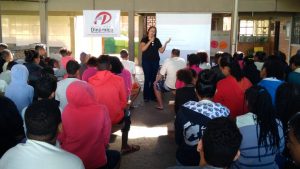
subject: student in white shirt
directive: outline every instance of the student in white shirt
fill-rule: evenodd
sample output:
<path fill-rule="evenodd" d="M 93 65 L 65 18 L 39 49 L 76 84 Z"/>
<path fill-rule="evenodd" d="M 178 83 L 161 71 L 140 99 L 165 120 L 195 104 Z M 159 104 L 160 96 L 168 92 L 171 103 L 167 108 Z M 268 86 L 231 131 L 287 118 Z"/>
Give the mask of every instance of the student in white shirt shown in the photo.
<path fill-rule="evenodd" d="M 55 93 L 55 100 L 59 101 L 60 103 L 60 107 L 63 111 L 67 104 L 66 91 L 69 85 L 73 82 L 79 80 L 80 76 L 79 70 L 80 68 L 80 66 L 78 62 L 73 60 L 71 60 L 67 63 L 66 67 L 68 75 L 68 76 L 66 79 L 62 80 L 57 83 L 57 89 Z"/>
<path fill-rule="evenodd" d="M 122 49 L 120 52 L 121 62 L 126 70 L 128 70 L 131 74 L 132 83 L 132 87 L 130 96 L 131 104 L 130 102 L 130 107 L 131 107 L 138 96 L 140 92 L 141 87 L 137 80 L 135 75 L 136 75 L 135 63 L 134 62 L 129 60 L 129 55 L 127 50 L 126 49 Z"/>
<path fill-rule="evenodd" d="M 61 123 L 61 116 L 60 111 L 57 105 L 52 102 L 48 100 L 42 100 L 34 103 L 28 107 L 25 113 L 25 121 L 27 128 L 27 135 L 28 139 L 25 143 L 21 143 L 14 147 L 8 150 L 3 156 L 0 161 L 0 168 L 3 169 L 55 169 L 84 169 L 83 163 L 78 157 L 59 148 L 55 146 L 58 133 L 62 128 Z"/>
<path fill-rule="evenodd" d="M 182 58 L 178 57 L 180 56 L 180 50 L 178 49 L 172 49 L 171 56 L 171 58 L 166 59 L 161 68 L 159 74 L 158 74 L 155 82 L 154 83 L 154 93 L 155 93 L 158 104 L 159 105 L 155 108 L 162 110 L 163 109 L 163 105 L 161 93 L 168 92 L 176 89 L 175 85 L 176 81 L 176 77 L 177 71 L 186 67 L 186 61 Z M 165 80 L 162 79 L 165 77 Z"/>

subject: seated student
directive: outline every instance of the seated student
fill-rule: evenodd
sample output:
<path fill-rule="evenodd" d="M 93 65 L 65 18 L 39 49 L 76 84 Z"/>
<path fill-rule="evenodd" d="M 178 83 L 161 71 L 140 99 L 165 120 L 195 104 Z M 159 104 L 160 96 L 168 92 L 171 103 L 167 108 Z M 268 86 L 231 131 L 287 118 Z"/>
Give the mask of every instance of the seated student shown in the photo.
<path fill-rule="evenodd" d="M 83 72 L 82 76 L 82 80 L 88 82 L 88 79 L 93 76 L 97 73 L 97 58 L 95 57 L 90 57 L 88 61 L 87 62 L 87 69 Z"/>
<path fill-rule="evenodd" d="M 35 50 L 38 54 L 39 60 L 40 58 L 39 65 L 42 67 L 46 67 L 47 65 L 47 61 L 45 61 L 49 59 L 49 57 L 47 57 L 46 45 L 44 44 L 36 44 L 35 49 Z"/>
<path fill-rule="evenodd" d="M 198 144 L 197 149 L 200 155 L 200 164 L 197 164 L 197 166 L 189 167 L 185 166 L 181 166 L 171 167 L 167 169 L 227 169 L 232 163 L 234 161 L 239 157 L 240 153 L 239 149 L 242 141 L 242 136 L 240 132 L 235 123 L 231 120 L 224 117 L 220 117 L 210 120 L 207 124 L 202 137 Z"/>
<path fill-rule="evenodd" d="M 10 99 L 4 96 L 0 96 L 0 108 L 1 106 L 0 115 L 0 133 L 1 137 L 0 142 L 0 159 L 4 153 L 9 149 L 19 143 L 25 137 L 24 135 L 23 122 L 16 106 Z"/>
<path fill-rule="evenodd" d="M 215 54 L 214 59 L 214 64 L 216 65 L 212 66 L 211 70 L 213 70 L 217 75 L 217 82 L 223 79 L 224 77 L 225 79 L 225 77 L 222 72 L 219 65 L 220 63 L 220 61 L 222 54 L 225 52 L 219 51 Z"/>
<path fill-rule="evenodd" d="M 60 107 L 63 111 L 64 109 L 68 102 L 66 98 L 66 91 L 68 87 L 72 82 L 80 80 L 79 79 L 79 72 L 80 66 L 77 61 L 74 61 L 72 60 L 67 63 L 67 70 L 68 76 L 66 79 L 62 80 L 57 83 L 57 89 L 55 93 L 55 99 L 60 102 Z"/>
<path fill-rule="evenodd" d="M 17 64 L 16 62 L 12 61 L 8 63 L 6 71 L 2 72 L 0 75 L 0 79 L 3 80 L 8 84 L 10 84 L 11 80 L 11 68 L 16 64 Z"/>
<path fill-rule="evenodd" d="M 174 110 L 176 115 L 178 111 L 179 111 L 180 107 L 185 103 L 189 101 L 199 101 L 198 97 L 197 96 L 195 86 L 197 77 L 195 79 L 193 74 L 195 74 L 195 76 L 197 76 L 196 73 L 194 70 L 185 68 L 178 71 L 176 77 L 177 75 L 177 81 L 183 82 L 184 86 L 184 87 L 177 89 L 176 88 L 175 101 L 175 106 Z"/>
<path fill-rule="evenodd" d="M 110 60 L 111 66 L 111 70 L 109 70 L 113 73 L 122 77 L 125 83 L 125 87 L 127 95 L 127 98 L 128 100 L 131 94 L 132 85 L 131 76 L 130 72 L 124 68 L 124 67 L 119 59 L 120 58 L 115 57 L 111 57 Z"/>
<path fill-rule="evenodd" d="M 41 71 L 43 67 L 39 65 L 40 63 L 40 57 L 38 53 L 34 50 L 24 50 L 25 58 L 26 63 L 24 63 L 29 72 L 29 84 L 33 86 L 34 88 L 35 82 L 35 81 L 41 77 Z"/>
<path fill-rule="evenodd" d="M 59 136 L 59 140 L 63 149 L 76 155 L 81 158 L 84 164 L 86 169 L 93 169 L 100 168 L 106 166 L 110 169 L 114 169 L 120 161 L 120 153 L 116 151 L 106 150 L 109 142 L 111 131 L 111 124 L 107 108 L 96 101 L 95 94 L 92 88 L 89 84 L 82 81 L 75 81 L 69 85 L 66 92 L 68 103 L 65 108 L 62 114 L 62 131 Z M 117 159 L 110 159 L 116 155 Z"/>
<path fill-rule="evenodd" d="M 216 74 L 210 70 L 203 70 L 199 75 L 198 80 L 196 84 L 196 89 L 200 102 L 193 101 L 189 101 L 183 105 L 179 111 L 176 116 L 175 123 L 175 139 L 178 146 L 176 154 L 176 158 L 178 163 L 182 165 L 189 166 L 195 166 L 199 164 L 199 160 L 200 158 L 197 152 L 197 142 L 201 139 L 202 135 L 202 130 L 205 129 L 207 123 L 212 119 L 219 117 L 227 117 L 230 113 L 228 109 L 222 105 L 218 103 L 214 103 L 212 100 L 216 90 L 215 80 Z"/>
<path fill-rule="evenodd" d="M 226 78 L 225 78 L 221 80 L 217 83 L 217 88 L 216 93 L 214 97 L 214 101 L 220 103 L 229 108 L 230 112 L 230 117 L 234 119 L 237 116 L 242 114 L 246 112 L 246 105 L 244 101 L 244 94 L 245 90 L 252 86 L 251 82 L 246 78 L 243 75 L 239 65 L 238 62 L 234 61 L 229 53 L 223 53 L 221 57 L 220 63 L 220 67 L 222 72 Z"/>
<path fill-rule="evenodd" d="M 69 50 L 65 48 L 61 48 L 59 51 L 59 52 L 61 55 L 62 56 L 61 61 L 61 65 L 63 69 L 66 69 L 67 67 L 67 63 L 72 60 L 74 61 L 74 59 L 71 55 L 70 51 Z"/>
<path fill-rule="evenodd" d="M 241 70 L 243 70 L 244 66 L 244 53 L 240 51 L 238 51 L 234 53 L 233 56 L 233 60 L 237 62 L 238 62 L 239 65 Z"/>
<path fill-rule="evenodd" d="M 258 71 L 254 63 L 253 58 L 252 56 L 248 56 L 244 58 L 244 66 L 243 70 L 242 70 L 245 77 L 249 79 L 252 84 L 255 85 L 261 80 L 260 75 L 260 71 Z"/>
<path fill-rule="evenodd" d="M 52 102 L 58 106 L 59 106 L 59 102 L 54 99 L 55 93 L 57 86 L 57 79 L 52 75 L 47 75 L 42 77 L 36 81 L 36 85 L 35 90 L 38 98 L 36 99 L 39 100 L 48 100 Z M 25 122 L 25 113 L 27 109 L 27 107 L 26 107 L 22 110 L 21 115 L 22 118 Z M 25 134 L 27 129 L 27 128 L 24 122 L 24 126 Z"/>
<path fill-rule="evenodd" d="M 279 168 L 275 160 L 276 156 L 283 152 L 284 146 L 284 137 L 282 124 L 279 119 L 276 119 L 276 113 L 273 107 L 270 95 L 266 89 L 260 86 L 253 86 L 246 91 L 245 95 L 245 99 L 248 105 L 249 113 L 243 115 L 236 118 L 236 122 L 243 136 L 242 144 L 240 148 L 241 154 L 240 158 L 232 165 L 232 169 L 246 169 L 250 168 L 261 169 L 271 169 Z"/>
<path fill-rule="evenodd" d="M 135 75 L 136 75 L 135 63 L 134 62 L 129 60 L 129 55 L 127 50 L 126 49 L 122 49 L 120 52 L 121 61 L 123 65 L 126 70 L 130 71 L 132 80 L 132 86 L 130 98 L 131 102 L 131 104 L 132 106 L 134 102 L 138 96 L 140 92 L 141 88 L 141 87 L 137 80 Z"/>
<path fill-rule="evenodd" d="M 138 151 L 141 148 L 137 145 L 128 145 L 128 133 L 130 129 L 130 121 L 129 116 L 124 116 L 124 111 L 127 106 L 127 101 L 125 85 L 123 78 L 117 75 L 113 74 L 110 70 L 111 67 L 110 60 L 111 57 L 107 55 L 101 55 L 98 59 L 98 71 L 95 75 L 88 79 L 88 83 L 92 86 L 95 91 L 96 98 L 98 103 L 104 105 L 108 108 L 109 115 L 111 120 L 111 124 L 114 125 L 124 124 L 122 131 L 122 143 L 121 150 L 122 154 Z"/>
<path fill-rule="evenodd" d="M 297 113 L 292 117 L 288 123 L 288 139 L 287 146 L 289 150 L 289 152 L 293 160 L 293 164 L 286 166 L 286 168 L 291 169 L 296 169 L 296 165 L 298 167 L 300 167 L 300 113 Z"/>
<path fill-rule="evenodd" d="M 32 103 L 34 94 L 34 90 L 33 87 L 27 84 L 29 73 L 27 69 L 24 65 L 18 64 L 14 66 L 13 65 L 11 72 L 11 82 L 7 87 L 5 92 L 5 96 L 11 99 L 16 105 L 20 114 L 22 110 L 24 110 L 22 109 Z"/>
<path fill-rule="evenodd" d="M 58 81 L 62 80 L 66 73 L 66 70 L 65 69 L 61 69 L 60 66 L 59 62 L 55 59 L 50 59 L 48 63 L 48 66 L 52 68 L 54 72 L 54 74 Z"/>
<path fill-rule="evenodd" d="M 4 43 L 0 43 L 0 73 L 4 72 L 3 71 L 3 66 L 5 62 L 5 60 L 2 56 L 2 51 L 8 48 L 8 45 Z"/>
<path fill-rule="evenodd" d="M 258 71 L 261 71 L 264 63 L 264 61 L 266 58 L 266 53 L 262 51 L 259 51 L 255 53 L 254 58 L 254 63 Z"/>
<path fill-rule="evenodd" d="M 135 64 L 134 62 L 129 60 L 129 55 L 127 50 L 126 49 L 122 49 L 120 52 L 121 62 L 126 70 L 127 70 L 131 73 L 132 77 L 132 81 L 134 81 L 135 75 L 136 75 Z"/>
<path fill-rule="evenodd" d="M 298 85 L 300 85 L 300 53 L 299 55 L 295 55 L 290 59 L 293 60 L 291 67 L 292 67 L 293 72 L 289 73 L 288 78 L 288 82 L 291 83 Z"/>
<path fill-rule="evenodd" d="M 188 55 L 187 56 L 187 68 L 192 69 L 195 71 L 196 71 L 197 75 L 198 74 L 203 70 L 199 67 L 200 63 L 200 57 L 197 55 L 193 53 Z"/>
<path fill-rule="evenodd" d="M 287 130 L 287 126 L 289 119 L 293 116 L 298 112 L 300 112 L 300 86 L 294 84 L 288 83 L 282 83 L 278 88 L 276 94 L 276 108 L 275 106 L 277 114 L 281 121 L 282 121 L 284 130 L 285 131 Z"/>
<path fill-rule="evenodd" d="M 90 55 L 85 53 L 86 52 L 82 52 L 80 55 L 80 62 L 81 60 L 80 65 L 80 71 L 79 69 L 80 75 L 80 79 L 82 79 L 82 75 L 85 70 L 86 70 L 88 65 L 87 64 L 88 60 L 90 59 Z"/>
<path fill-rule="evenodd" d="M 177 71 L 186 67 L 186 63 L 184 59 L 182 58 L 180 58 L 180 50 L 178 49 L 172 49 L 171 56 L 171 58 L 166 59 L 161 68 L 159 73 L 157 76 L 153 86 L 155 95 L 157 100 L 157 104 L 158 104 L 156 108 L 161 110 L 165 107 L 163 107 L 162 93 L 171 91 L 176 89 L 175 87 L 176 79 L 176 75 Z M 166 76 L 165 80 L 162 79 Z"/>
<path fill-rule="evenodd" d="M 7 66 L 9 62 L 13 61 L 13 56 L 10 50 L 6 49 L 4 49 L 0 54 L 1 54 L 0 58 L 1 56 L 4 60 L 5 61 L 2 67 L 3 72 L 5 72 L 7 70 Z"/>
<path fill-rule="evenodd" d="M 208 63 L 208 54 L 205 52 L 198 52 L 197 54 L 200 60 L 200 64 L 199 67 L 203 70 L 212 68 L 211 67 L 210 63 Z"/>
<path fill-rule="evenodd" d="M 59 148 L 55 146 L 56 140 L 58 134 L 61 129 L 61 116 L 60 111 L 57 105 L 53 104 L 47 100 L 43 100 L 36 102 L 29 106 L 25 113 L 25 123 L 27 127 L 27 134 L 28 139 L 25 143 L 21 143 L 12 148 L 6 152 L 3 156 L 0 161 L 0 169 L 39 169 L 43 168 L 48 169 L 52 168 L 59 169 L 84 169 L 83 163 L 78 157 Z"/>
<path fill-rule="evenodd" d="M 266 88 L 269 93 L 271 96 L 273 105 L 275 106 L 275 97 L 277 89 L 284 81 L 284 66 L 280 60 L 274 56 L 269 56 L 269 57 L 265 62 L 263 66 L 262 70 L 260 74 L 262 79 L 258 84 L 259 85 Z"/>

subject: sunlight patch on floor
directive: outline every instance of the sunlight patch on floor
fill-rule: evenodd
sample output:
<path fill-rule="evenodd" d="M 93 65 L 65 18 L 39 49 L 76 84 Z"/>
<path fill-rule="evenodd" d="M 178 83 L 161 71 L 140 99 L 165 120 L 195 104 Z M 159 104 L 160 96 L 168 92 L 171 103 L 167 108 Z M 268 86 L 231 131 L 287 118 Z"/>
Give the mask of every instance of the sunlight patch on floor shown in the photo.
<path fill-rule="evenodd" d="M 163 136 L 168 135 L 168 128 L 166 127 L 153 127 L 135 126 L 131 126 L 130 129 L 128 138 L 130 139 L 145 138 L 156 138 L 160 136 Z M 114 133 L 114 134 L 118 136 L 121 136 L 122 134 L 120 130 Z"/>

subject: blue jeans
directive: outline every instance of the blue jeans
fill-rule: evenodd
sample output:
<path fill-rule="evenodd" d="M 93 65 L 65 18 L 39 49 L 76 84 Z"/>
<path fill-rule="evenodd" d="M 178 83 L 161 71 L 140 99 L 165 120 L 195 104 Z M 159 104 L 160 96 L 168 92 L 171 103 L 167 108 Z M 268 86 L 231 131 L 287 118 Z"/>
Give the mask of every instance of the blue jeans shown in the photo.
<path fill-rule="evenodd" d="M 156 78 L 157 73 L 159 68 L 159 61 L 155 61 L 143 60 L 142 62 L 142 66 L 144 74 L 145 81 L 144 82 L 144 99 L 148 99 L 147 100 L 151 99 L 155 99 L 154 91 L 153 88 L 153 84 Z"/>

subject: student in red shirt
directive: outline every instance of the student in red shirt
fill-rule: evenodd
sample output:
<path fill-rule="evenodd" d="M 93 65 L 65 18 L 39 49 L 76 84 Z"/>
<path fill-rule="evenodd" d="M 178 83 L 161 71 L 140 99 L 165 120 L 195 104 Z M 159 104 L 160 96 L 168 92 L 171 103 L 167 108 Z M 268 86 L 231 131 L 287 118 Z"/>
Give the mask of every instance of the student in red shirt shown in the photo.
<path fill-rule="evenodd" d="M 225 79 L 220 80 L 217 84 L 217 88 L 216 93 L 214 97 L 214 101 L 222 104 L 230 109 L 230 116 L 231 118 L 235 118 L 236 116 L 244 114 L 247 110 L 246 105 L 244 101 L 244 94 L 246 90 L 247 89 L 252 86 L 251 82 L 245 77 L 243 76 L 242 71 L 238 63 L 239 62 L 234 61 L 232 57 L 229 53 L 223 53 L 221 57 L 220 64 L 220 68 L 225 77 Z"/>
<path fill-rule="evenodd" d="M 88 79 L 88 83 L 92 86 L 95 91 L 96 95 L 97 102 L 106 106 L 108 109 L 113 128 L 115 128 L 121 124 L 123 125 L 122 132 L 122 146 L 121 148 L 122 154 L 138 151 L 141 148 L 137 145 L 128 145 L 128 134 L 130 127 L 131 122 L 130 119 L 130 114 L 128 113 L 125 114 L 127 106 L 127 96 L 126 92 L 125 85 L 123 78 L 117 75 L 113 74 L 110 70 L 111 69 L 110 56 L 106 55 L 101 55 L 98 59 L 98 72 L 93 76 Z"/>
<path fill-rule="evenodd" d="M 111 124 L 107 108 L 103 105 L 99 104 L 96 100 L 95 94 L 91 86 L 85 82 L 81 81 L 75 81 L 69 85 L 66 92 L 68 103 L 64 110 L 62 114 L 62 132 L 59 137 L 61 143 L 61 147 L 65 150 L 70 152 L 80 157 L 83 162 L 86 169 L 93 169 L 110 165 L 117 166 L 120 161 L 120 153 L 116 151 L 112 150 L 105 150 L 109 142 L 111 131 Z M 112 160 L 111 159 L 112 154 L 117 154 L 116 158 Z"/>

